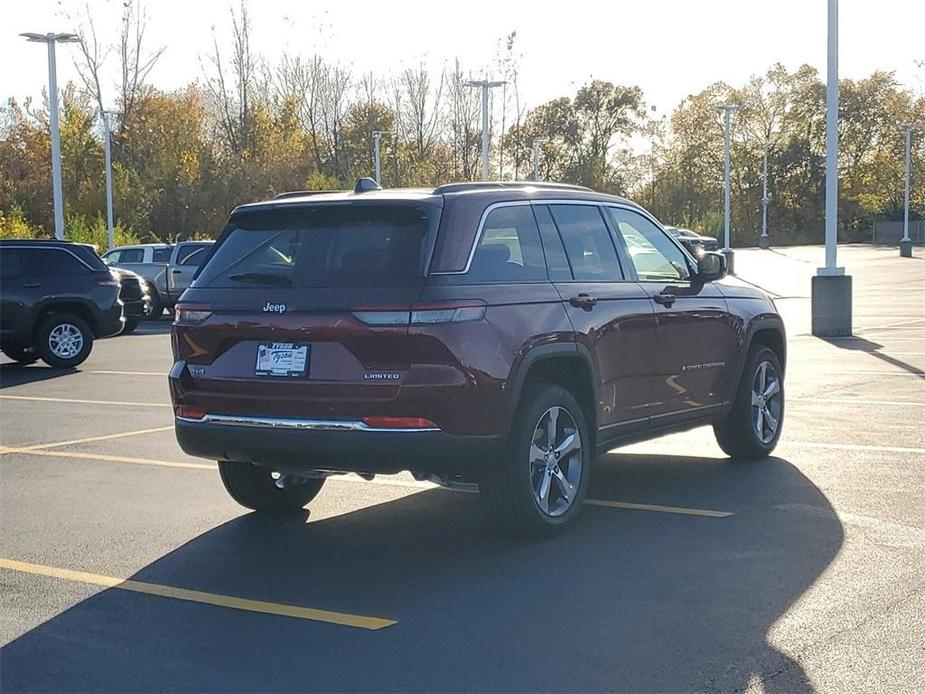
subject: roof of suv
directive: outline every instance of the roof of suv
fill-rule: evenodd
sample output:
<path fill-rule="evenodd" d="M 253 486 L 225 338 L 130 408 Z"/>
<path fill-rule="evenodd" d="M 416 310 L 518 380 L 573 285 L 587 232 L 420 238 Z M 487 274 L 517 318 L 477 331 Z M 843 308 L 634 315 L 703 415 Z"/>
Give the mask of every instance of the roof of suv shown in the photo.
<path fill-rule="evenodd" d="M 444 196 L 478 196 L 486 198 L 490 202 L 498 200 L 539 199 L 565 199 L 588 200 L 603 202 L 618 202 L 636 207 L 635 203 L 620 197 L 596 192 L 586 187 L 552 182 L 464 182 L 447 184 L 432 188 L 404 188 L 373 190 L 363 192 L 345 191 L 296 191 L 280 194 L 275 199 L 238 206 L 235 211 L 247 211 L 259 209 L 275 209 L 314 203 L 362 201 L 397 201 L 422 202 L 440 205 Z"/>

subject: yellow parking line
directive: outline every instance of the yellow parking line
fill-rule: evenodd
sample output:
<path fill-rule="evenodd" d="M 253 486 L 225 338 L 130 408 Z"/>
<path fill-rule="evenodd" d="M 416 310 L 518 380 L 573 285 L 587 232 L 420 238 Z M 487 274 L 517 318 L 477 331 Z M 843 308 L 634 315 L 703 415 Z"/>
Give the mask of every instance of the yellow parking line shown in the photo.
<path fill-rule="evenodd" d="M 734 515 L 733 512 L 691 508 L 657 505 L 593 499 L 585 499 L 585 505 L 632 510 L 649 511 L 685 515 L 689 515 L 716 518 L 726 518 Z"/>
<path fill-rule="evenodd" d="M 0 447 L 0 454 L 22 454 L 35 456 L 91 460 L 161 467 L 206 470 L 217 470 L 217 466 L 213 464 L 158 460 L 156 459 L 138 458 L 92 453 L 51 450 L 47 451 L 43 450 Z"/>
<path fill-rule="evenodd" d="M 126 579 L 26 562 L 0 557 L 0 568 L 30 574 L 156 596 L 246 611 L 328 623 L 370 630 L 377 630 L 396 624 L 395 620 L 316 609 L 280 603 L 269 602 Z"/>
<path fill-rule="evenodd" d="M 91 437 L 50 443 L 37 444 L 28 446 L 18 447 L 10 449 L 19 452 L 53 448 L 99 441 L 108 440 L 165 431 L 174 429 L 173 425 L 161 427 Z"/>
<path fill-rule="evenodd" d="M 9 395 L 3 394 L 0 399 L 26 401 L 46 402 L 76 404 L 107 405 L 121 406 L 140 407 L 170 408 L 173 406 L 168 403 L 153 403 L 138 401 L 131 402 L 125 401 L 92 400 L 50 397 L 28 396 Z"/>

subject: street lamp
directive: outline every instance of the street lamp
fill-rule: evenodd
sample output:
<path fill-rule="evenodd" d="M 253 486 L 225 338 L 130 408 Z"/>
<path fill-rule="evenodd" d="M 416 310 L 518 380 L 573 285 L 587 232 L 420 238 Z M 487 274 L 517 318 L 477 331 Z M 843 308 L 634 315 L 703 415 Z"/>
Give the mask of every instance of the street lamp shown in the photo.
<path fill-rule="evenodd" d="M 740 106 L 732 104 L 727 104 L 717 108 L 718 112 L 722 113 L 724 117 L 724 247 L 721 252 L 726 256 L 729 274 L 734 274 L 734 255 L 730 245 L 730 179 L 731 157 L 731 116 L 733 112 L 740 110 Z"/>
<path fill-rule="evenodd" d="M 374 145 L 375 178 L 376 183 L 381 186 L 381 173 L 380 150 L 381 136 L 395 134 L 391 131 L 385 131 L 377 130 L 372 132 L 372 137 Z"/>
<path fill-rule="evenodd" d="M 540 181 L 539 172 L 539 162 L 540 148 L 549 142 L 551 138 L 545 137 L 533 138 L 532 145 L 532 162 L 533 168 L 532 181 Z"/>
<path fill-rule="evenodd" d="M 467 87 L 477 87 L 481 89 L 482 95 L 482 180 L 485 181 L 489 180 L 489 131 L 488 127 L 489 115 L 489 106 L 488 101 L 489 93 L 489 89 L 497 87 L 507 83 L 504 81 L 494 81 L 482 80 L 480 81 L 468 81 L 463 84 Z"/>
<path fill-rule="evenodd" d="M 904 178 L 904 217 L 903 236 L 900 242 L 900 257 L 912 257 L 912 243 L 909 232 L 910 177 L 911 143 L 912 137 L 912 133 L 918 128 L 913 124 L 903 124 L 902 127 L 905 131 L 905 155 Z"/>
<path fill-rule="evenodd" d="M 763 185 L 762 208 L 762 231 L 759 240 L 759 248 L 765 249 L 769 249 L 769 240 L 767 230 L 767 212 L 769 199 L 768 194 L 768 159 L 770 144 L 769 140 L 766 139 L 764 143 L 763 170 Z"/>
<path fill-rule="evenodd" d="M 825 267 L 818 268 L 817 273 L 812 279 L 812 335 L 829 337 L 850 335 L 852 331 L 852 281 L 843 268 L 837 266 L 838 178 L 838 105 L 839 101 L 838 84 L 838 0 L 828 0 L 827 82 L 826 99 L 827 106 L 826 123 L 826 188 L 825 211 Z"/>
<path fill-rule="evenodd" d="M 31 42 L 46 42 L 48 52 L 49 88 L 50 121 L 52 156 L 53 194 L 55 230 L 56 239 L 63 240 L 64 234 L 63 195 L 62 191 L 60 141 L 58 110 L 58 95 L 56 74 L 55 43 L 69 43 L 80 42 L 80 38 L 76 34 L 64 33 L 52 33 L 42 34 L 29 32 L 19 34 Z"/>
<path fill-rule="evenodd" d="M 113 218 L 112 185 L 111 146 L 111 118 L 113 112 L 104 110 L 100 113 L 104 128 L 105 160 L 106 189 L 108 244 L 108 250 L 114 249 L 115 245 Z"/>

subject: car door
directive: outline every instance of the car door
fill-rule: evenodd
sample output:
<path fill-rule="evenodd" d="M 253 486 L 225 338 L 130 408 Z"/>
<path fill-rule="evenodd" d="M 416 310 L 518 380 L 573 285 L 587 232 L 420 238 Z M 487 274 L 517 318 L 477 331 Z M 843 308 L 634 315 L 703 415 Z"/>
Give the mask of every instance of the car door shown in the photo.
<path fill-rule="evenodd" d="M 194 276 L 205 259 L 212 244 L 208 243 L 185 243 L 177 245 L 176 252 L 176 259 L 174 265 L 170 270 L 170 293 L 176 300 L 192 282 Z"/>
<path fill-rule="evenodd" d="M 638 211 L 623 207 L 607 206 L 607 212 L 625 256 L 639 283 L 651 300 L 657 319 L 657 339 L 652 346 L 656 364 L 655 392 L 656 402 L 652 410 L 654 426 L 661 424 L 654 418 L 665 417 L 665 423 L 691 417 L 698 417 L 722 405 L 733 374 L 739 336 L 722 294 L 715 286 L 694 281 L 693 260 L 650 218 Z"/>
<path fill-rule="evenodd" d="M 601 208 L 596 204 L 570 203 L 534 204 L 534 210 L 540 229 L 551 277 L 564 302 L 578 341 L 591 357 L 597 379 L 597 415 L 599 428 L 616 436 L 645 429 L 652 396 L 650 382 L 653 365 L 651 361 L 651 343 L 655 340 L 656 325 L 653 309 L 647 295 L 636 282 L 628 280 L 620 263 L 614 241 L 605 222 Z"/>
<path fill-rule="evenodd" d="M 0 337 L 4 340 L 23 335 L 24 329 L 30 324 L 31 308 L 35 302 L 35 293 L 41 291 L 41 283 L 35 275 L 35 267 L 30 249 L 11 246 L 0 246 Z"/>

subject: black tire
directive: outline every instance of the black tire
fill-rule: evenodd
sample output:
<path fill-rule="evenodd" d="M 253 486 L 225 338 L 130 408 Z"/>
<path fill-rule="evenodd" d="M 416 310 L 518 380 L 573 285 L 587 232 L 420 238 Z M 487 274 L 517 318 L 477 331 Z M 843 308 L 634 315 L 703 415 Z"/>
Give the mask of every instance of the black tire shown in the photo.
<path fill-rule="evenodd" d="M 92 331 L 87 323 L 77 315 L 68 313 L 59 313 L 48 316 L 41 321 L 36 332 L 37 350 L 42 360 L 50 366 L 57 368 L 72 368 L 82 363 L 89 355 L 91 351 L 94 337 Z M 56 352 L 56 348 L 50 341 L 55 330 L 69 326 L 77 331 L 80 337 L 80 347 L 74 354 L 66 355 Z"/>
<path fill-rule="evenodd" d="M 784 380 L 780 362 L 775 352 L 764 345 L 753 345 L 748 353 L 736 395 L 730 411 L 725 420 L 714 425 L 714 433 L 718 444 L 727 455 L 736 460 L 755 460 L 765 458 L 773 452 L 779 440 L 784 422 Z M 767 406 L 777 424 L 772 433 L 769 420 L 764 419 L 758 420 L 758 405 L 753 404 L 752 396 L 762 364 L 768 364 L 778 382 L 779 388 L 779 397 L 776 402 L 769 402 Z M 759 437 L 758 428 L 759 424 L 762 428 L 762 437 Z"/>
<path fill-rule="evenodd" d="M 480 491 L 486 507 L 506 532 L 517 537 L 547 537 L 560 532 L 573 521 L 581 511 L 588 485 L 593 454 L 591 440 L 585 415 L 577 400 L 567 389 L 551 384 L 534 384 L 526 387 L 516 414 L 506 454 L 497 461 L 497 469 L 480 481 Z M 552 515 L 542 509 L 535 485 L 541 486 L 544 471 L 542 459 L 537 466 L 531 462 L 531 448 L 547 413 L 558 407 L 568 414 L 579 437 L 580 449 L 566 461 L 570 469 L 576 458 L 580 463 L 577 482 L 571 501 L 560 515 Z M 546 493 L 546 502 L 548 507 L 552 494 L 558 494 L 557 504 L 566 498 L 559 483 L 551 478 Z M 541 450 L 552 448 L 539 442 Z"/>
<path fill-rule="evenodd" d="M 27 365 L 33 363 L 39 359 L 39 356 L 34 349 L 27 350 L 24 346 L 13 344 L 4 344 L 1 349 L 3 353 L 11 359 L 22 365 Z"/>
<path fill-rule="evenodd" d="M 158 320 L 163 316 L 164 307 L 160 297 L 157 291 L 154 287 L 149 285 L 150 292 L 149 294 L 151 305 L 151 312 L 146 316 L 146 320 Z"/>
<path fill-rule="evenodd" d="M 290 514 L 298 512 L 317 495 L 325 482 L 324 478 L 307 478 L 303 481 L 290 483 L 282 488 L 277 487 L 271 469 L 254 465 L 249 463 L 219 461 L 218 465 L 221 478 L 226 490 L 233 499 L 242 506 L 260 512 L 278 514 Z"/>
<path fill-rule="evenodd" d="M 125 320 L 122 332 L 120 334 L 124 335 L 129 334 L 136 330 L 139 324 L 139 318 L 129 318 Z"/>

